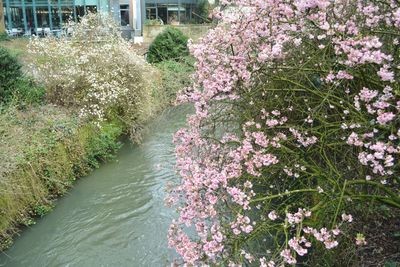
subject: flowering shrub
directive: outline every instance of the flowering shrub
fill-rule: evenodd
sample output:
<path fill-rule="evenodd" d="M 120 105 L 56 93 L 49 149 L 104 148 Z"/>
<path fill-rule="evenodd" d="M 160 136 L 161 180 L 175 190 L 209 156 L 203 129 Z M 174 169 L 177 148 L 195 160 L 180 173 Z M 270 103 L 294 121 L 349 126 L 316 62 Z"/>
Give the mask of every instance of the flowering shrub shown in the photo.
<path fill-rule="evenodd" d="M 72 28 L 73 35 L 59 38 L 34 38 L 30 44 L 30 52 L 35 60 L 32 66 L 33 75 L 48 88 L 47 98 L 53 103 L 80 108 L 81 116 L 93 119 L 97 122 L 107 119 L 116 118 L 133 129 L 153 112 L 151 105 L 152 90 L 150 80 L 153 70 L 143 59 L 131 51 L 129 43 L 121 37 L 119 26 L 115 24 L 112 18 L 102 14 L 89 14 L 82 18 L 79 24 L 70 24 L 68 28 Z"/>
<path fill-rule="evenodd" d="M 400 6 L 399 1 L 300 0 L 226 0 L 213 12 L 219 23 L 198 45 L 190 44 L 190 50 L 197 60 L 194 86 L 180 96 L 180 100 L 194 103 L 197 112 L 188 119 L 188 127 L 178 131 L 175 137 L 178 172 L 182 179 L 167 199 L 167 203 L 178 206 L 179 218 L 173 222 L 168 233 L 170 246 L 174 247 L 185 263 L 190 265 L 213 264 L 236 266 L 251 264 L 270 267 L 305 262 L 312 251 L 332 250 L 339 245 L 343 234 L 355 218 L 349 213 L 356 204 L 364 208 L 375 203 L 400 208 L 398 161 L 400 132 L 398 115 L 400 108 L 399 66 Z M 369 240 L 360 233 L 348 233 L 360 246 Z"/>

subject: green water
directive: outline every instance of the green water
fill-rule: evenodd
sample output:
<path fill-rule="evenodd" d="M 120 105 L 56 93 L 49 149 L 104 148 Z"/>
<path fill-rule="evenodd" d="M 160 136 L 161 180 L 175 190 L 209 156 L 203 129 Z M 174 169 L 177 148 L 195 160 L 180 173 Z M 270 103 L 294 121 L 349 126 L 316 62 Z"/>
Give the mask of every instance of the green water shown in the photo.
<path fill-rule="evenodd" d="M 176 215 L 174 211 L 165 207 L 163 201 L 165 194 L 165 187 L 167 183 L 178 179 L 174 170 L 175 161 L 172 140 L 173 133 L 185 124 L 185 117 L 192 109 L 186 105 L 168 110 L 150 124 L 142 145 L 133 145 L 126 143 L 118 154 L 115 162 L 107 163 L 95 171 L 89 176 L 79 180 L 68 194 L 57 202 L 54 210 L 34 225 L 23 231 L 12 247 L 0 255 L 0 266 L 138 266 L 169 266 L 175 256 L 172 250 L 168 249 L 166 235 L 169 224 Z"/>

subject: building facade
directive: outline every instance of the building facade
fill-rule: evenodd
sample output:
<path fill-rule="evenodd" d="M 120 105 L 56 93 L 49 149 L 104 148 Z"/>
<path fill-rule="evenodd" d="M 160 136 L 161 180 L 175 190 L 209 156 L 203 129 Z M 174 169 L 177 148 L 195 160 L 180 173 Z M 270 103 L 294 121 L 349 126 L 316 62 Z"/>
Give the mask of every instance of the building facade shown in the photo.
<path fill-rule="evenodd" d="M 95 0 L 3 0 L 4 4 L 3 8 L 5 25 L 8 33 L 12 35 L 52 34 L 56 35 L 60 33 L 63 28 L 69 20 L 77 21 L 88 12 L 105 12 L 111 14 L 120 25 L 122 30 L 133 36 L 142 36 L 143 26 L 147 23 L 169 24 L 188 23 L 195 23 L 201 21 L 202 17 L 198 14 L 199 6 L 202 0 Z"/>
<path fill-rule="evenodd" d="M 199 9 L 200 9 L 199 4 L 202 4 L 197 0 L 158 0 L 145 0 L 145 12 L 147 21 L 154 21 L 161 24 L 171 24 L 175 23 L 192 24 L 199 23 L 202 19 Z"/>

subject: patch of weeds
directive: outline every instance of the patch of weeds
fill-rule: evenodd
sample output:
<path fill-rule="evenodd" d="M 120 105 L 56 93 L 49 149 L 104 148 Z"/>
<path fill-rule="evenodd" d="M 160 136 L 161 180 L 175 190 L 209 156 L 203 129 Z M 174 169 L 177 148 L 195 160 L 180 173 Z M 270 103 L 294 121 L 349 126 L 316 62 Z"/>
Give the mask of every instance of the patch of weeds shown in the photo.
<path fill-rule="evenodd" d="M 98 168 L 100 163 L 109 160 L 114 159 L 116 151 L 120 148 L 122 144 L 116 139 L 121 135 L 122 131 L 121 127 L 117 126 L 113 124 L 109 124 L 101 126 L 100 134 L 94 138 L 90 140 L 87 146 L 88 156 L 88 162 L 90 166 L 94 168 Z"/>
<path fill-rule="evenodd" d="M 34 215 L 37 216 L 42 217 L 47 214 L 53 209 L 53 205 L 49 205 L 39 204 L 40 205 L 36 205 L 33 210 Z"/>
<path fill-rule="evenodd" d="M 35 105 L 43 104 L 45 100 L 46 91 L 44 87 L 38 85 L 30 78 L 24 78 L 19 80 L 16 84 L 15 88 L 11 95 L 8 96 L 10 100 L 18 105 L 20 109 L 25 109 L 30 106 Z"/>
<path fill-rule="evenodd" d="M 21 221 L 21 224 L 25 226 L 31 226 L 36 224 L 36 222 L 33 218 L 27 217 L 25 219 L 24 217 Z M 11 244 L 12 242 L 11 238 L 10 240 L 9 240 Z"/>
<path fill-rule="evenodd" d="M 9 41 L 10 39 L 8 35 L 6 34 L 8 33 L 3 32 L 5 33 L 0 33 L 0 42 L 5 41 Z"/>
<path fill-rule="evenodd" d="M 174 101 L 178 92 L 188 87 L 192 84 L 191 76 L 194 71 L 194 58 L 190 56 L 182 58 L 178 61 L 170 60 L 163 61 L 155 65 L 161 71 L 162 75 L 163 93 L 168 101 Z"/>
<path fill-rule="evenodd" d="M 387 261 L 386 263 L 385 261 L 384 267 L 398 267 L 400 266 L 400 262 Z"/>
<path fill-rule="evenodd" d="M 10 40 L 10 37 L 8 37 L 8 34 L 4 32 L 3 32 L 1 33 L 0 34 L 0 42 L 6 41 Z"/>

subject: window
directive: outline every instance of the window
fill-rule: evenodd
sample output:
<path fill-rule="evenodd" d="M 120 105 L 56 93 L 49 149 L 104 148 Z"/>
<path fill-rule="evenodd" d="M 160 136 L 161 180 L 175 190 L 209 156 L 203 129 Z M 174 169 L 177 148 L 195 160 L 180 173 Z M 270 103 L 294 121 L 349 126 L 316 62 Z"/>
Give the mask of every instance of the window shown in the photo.
<path fill-rule="evenodd" d="M 97 6 L 93 5 L 86 5 L 86 12 L 89 13 L 89 12 L 92 13 L 96 13 L 97 11 Z"/>
<path fill-rule="evenodd" d="M 157 15 L 156 6 L 153 4 L 147 4 L 146 2 L 146 19 L 149 20 L 155 20 Z"/>
<path fill-rule="evenodd" d="M 60 23 L 59 10 L 57 6 L 52 6 L 51 9 L 51 13 L 52 25 L 53 29 L 59 29 L 60 27 Z"/>
<path fill-rule="evenodd" d="M 62 24 L 64 25 L 68 23 L 68 22 L 73 20 L 73 11 L 72 7 L 62 7 L 61 11 L 62 15 Z"/>
<path fill-rule="evenodd" d="M 84 16 L 85 15 L 84 6 L 82 5 L 78 5 L 80 6 L 75 6 L 75 10 L 77 18 L 79 19 L 79 18 Z"/>
<path fill-rule="evenodd" d="M 120 5 L 120 12 L 121 22 L 121 26 L 129 26 L 130 22 L 129 13 L 129 5 Z"/>
<path fill-rule="evenodd" d="M 18 7 L 11 7 L 10 10 L 12 21 L 12 27 L 15 28 L 24 28 L 24 23 L 23 25 L 24 20 L 23 17 L 23 13 L 22 8 Z"/>
<path fill-rule="evenodd" d="M 37 15 L 38 29 L 39 27 L 41 31 L 43 29 L 41 28 L 50 27 L 49 20 L 49 15 L 48 8 L 46 7 L 37 7 L 36 10 Z"/>

